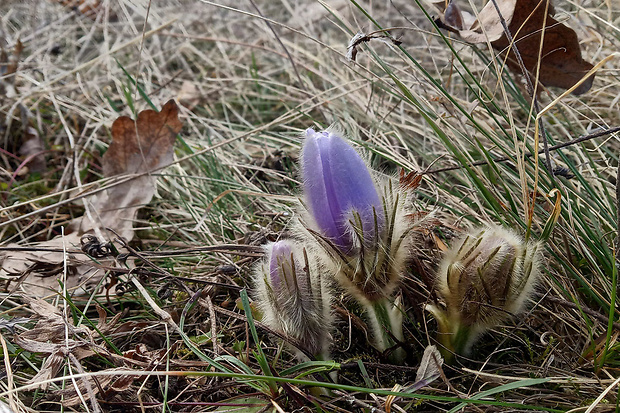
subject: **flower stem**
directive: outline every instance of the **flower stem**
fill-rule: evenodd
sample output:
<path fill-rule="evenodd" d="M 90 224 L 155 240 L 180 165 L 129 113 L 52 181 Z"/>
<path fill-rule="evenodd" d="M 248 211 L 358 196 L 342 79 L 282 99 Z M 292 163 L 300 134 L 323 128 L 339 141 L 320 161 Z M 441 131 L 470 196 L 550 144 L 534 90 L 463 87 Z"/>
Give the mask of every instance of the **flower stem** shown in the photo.
<path fill-rule="evenodd" d="M 457 322 L 456 330 L 452 329 L 456 326 L 453 324 L 448 324 L 444 319 L 442 323 L 438 319 L 438 334 L 437 338 L 441 345 L 440 351 L 446 363 L 451 365 L 454 361 L 455 355 L 462 355 L 466 354 L 472 342 L 473 333 L 471 328 L 458 323 Z"/>
<path fill-rule="evenodd" d="M 388 349 L 395 346 L 397 343 L 394 339 L 402 342 L 403 338 L 402 325 L 402 315 L 401 308 L 396 304 L 386 298 L 383 298 L 366 305 L 367 315 L 373 331 L 373 337 L 374 345 L 379 351 L 383 352 Z M 388 355 L 388 359 L 393 363 L 401 365 L 404 360 L 406 355 L 403 347 L 397 347 Z"/>

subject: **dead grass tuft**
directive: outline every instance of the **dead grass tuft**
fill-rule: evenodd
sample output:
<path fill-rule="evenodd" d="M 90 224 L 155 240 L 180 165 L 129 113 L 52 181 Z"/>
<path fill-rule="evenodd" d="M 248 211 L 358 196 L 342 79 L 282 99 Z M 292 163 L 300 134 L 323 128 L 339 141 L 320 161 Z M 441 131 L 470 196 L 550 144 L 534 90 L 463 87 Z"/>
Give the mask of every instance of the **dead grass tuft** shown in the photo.
<path fill-rule="evenodd" d="M 183 124 L 171 166 L 157 173 L 156 197 L 137 216 L 134 240 L 117 240 L 110 261 L 92 263 L 76 245 L 60 245 L 71 257 L 98 267 L 100 284 L 84 296 L 53 282 L 46 304 L 58 309 L 53 322 L 65 331 L 45 335 L 46 350 L 23 342 L 44 327 L 45 318 L 15 285 L 26 273 L 3 275 L 7 288 L 1 295 L 0 335 L 6 374 L 0 382 L 0 396 L 15 412 L 75 410 L 104 411 L 159 409 L 174 411 L 225 411 L 225 406 L 254 411 L 290 411 L 320 407 L 325 411 L 386 411 L 387 389 L 412 382 L 425 345 L 434 342 L 436 324 L 421 307 L 433 297 L 433 273 L 441 247 L 463 230 L 487 221 L 510 226 L 537 238 L 542 234 L 556 200 L 552 188 L 560 191 L 562 213 L 547 245 L 543 282 L 528 314 L 496 330 L 475 347 L 474 356 L 444 369 L 442 377 L 413 395 L 402 392 L 391 405 L 391 411 L 436 411 L 459 407 L 459 399 L 472 398 L 466 409 L 492 411 L 537 407 L 549 411 L 584 411 L 596 401 L 598 412 L 618 409 L 617 382 L 620 354 L 614 240 L 617 229 L 615 190 L 619 146 L 617 132 L 552 151 L 552 160 L 561 173 L 553 178 L 533 156 L 516 160 L 515 153 L 534 153 L 534 117 L 529 113 L 530 100 L 521 81 L 508 71 L 498 80 L 498 65 L 486 45 L 471 46 L 455 38 L 443 39 L 413 0 L 356 4 L 345 0 L 260 2 L 158 1 L 95 1 L 91 7 L 56 1 L 10 0 L 0 4 L 0 47 L 19 62 L 12 74 L 0 59 L 0 186 L 0 254 L 44 254 L 37 244 L 54 238 L 73 219 L 85 213 L 80 196 L 103 182 L 102 156 L 111 141 L 110 128 L 114 119 L 177 99 Z M 278 382 L 275 396 L 264 374 L 239 296 L 262 245 L 288 232 L 299 185 L 296 163 L 302 129 L 336 124 L 372 155 L 372 164 L 389 175 L 399 170 L 427 172 L 417 192 L 416 209 L 432 213 L 433 222 L 402 289 L 408 310 L 405 331 L 408 358 L 406 366 L 391 366 L 366 343 L 366 328 L 359 309 L 342 297 L 336 305 L 338 325 L 334 353 L 341 380 L 329 396 L 309 389 L 308 380 L 328 381 L 329 365 L 316 364 L 312 375 L 278 344 L 278 334 L 257 322 L 261 345 L 273 371 L 287 382 Z M 591 90 L 582 96 L 565 96 L 542 117 L 551 146 L 600 130 L 620 126 L 618 57 L 601 67 Z M 556 4 L 556 19 L 576 30 L 585 59 L 595 64 L 616 51 L 620 36 L 620 9 L 616 1 L 567 1 Z M 367 41 L 358 47 L 357 62 L 346 61 L 347 46 L 354 33 L 379 30 L 369 16 L 401 42 Z M 40 277 L 89 277 L 67 273 L 67 259 L 37 270 Z M 543 109 L 562 93 L 545 89 L 538 99 Z"/>

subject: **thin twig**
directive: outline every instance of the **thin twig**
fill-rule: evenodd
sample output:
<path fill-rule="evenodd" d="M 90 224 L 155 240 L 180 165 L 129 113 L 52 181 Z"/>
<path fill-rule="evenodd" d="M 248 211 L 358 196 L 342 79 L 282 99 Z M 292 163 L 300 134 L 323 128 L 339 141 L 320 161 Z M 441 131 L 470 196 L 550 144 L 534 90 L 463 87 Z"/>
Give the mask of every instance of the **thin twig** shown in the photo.
<path fill-rule="evenodd" d="M 380 413 L 385 413 L 385 411 L 376 407 L 370 405 L 356 398 L 352 395 L 338 390 L 334 390 L 334 393 L 342 397 L 346 401 L 352 404 L 357 405 L 369 411 Z"/>
<path fill-rule="evenodd" d="M 586 314 L 606 324 L 609 322 L 609 318 L 606 316 L 596 311 L 583 306 L 580 306 L 574 303 L 564 299 L 549 296 L 545 299 L 547 300 L 565 307 L 581 311 Z M 613 325 L 615 329 L 620 330 L 620 322 L 614 322 Z"/>
<path fill-rule="evenodd" d="M 549 151 L 553 151 L 579 143 L 599 137 L 609 135 L 615 133 L 620 132 L 620 127 L 616 127 L 612 128 L 606 129 L 576 138 L 570 141 L 552 146 L 548 148 Z M 432 174 L 454 170 L 462 169 L 466 167 L 464 164 L 459 166 L 440 168 L 422 172 L 422 174 Z M 478 161 L 467 165 L 469 167 L 486 165 L 490 163 L 489 161 Z M 492 160 L 493 163 L 505 162 L 513 159 L 509 157 L 501 157 Z M 528 153 L 523 156 L 526 158 L 533 156 L 533 153 Z M 539 154 L 544 152 L 544 149 L 538 151 Z"/>

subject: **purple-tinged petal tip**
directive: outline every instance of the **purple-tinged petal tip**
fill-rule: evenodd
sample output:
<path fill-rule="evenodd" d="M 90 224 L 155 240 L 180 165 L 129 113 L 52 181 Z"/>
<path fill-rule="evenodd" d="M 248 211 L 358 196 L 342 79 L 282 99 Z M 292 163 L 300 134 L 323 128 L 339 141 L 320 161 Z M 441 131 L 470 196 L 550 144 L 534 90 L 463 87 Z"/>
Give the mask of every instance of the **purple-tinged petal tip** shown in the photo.
<path fill-rule="evenodd" d="M 269 263 L 270 281 L 274 289 L 279 289 L 283 281 L 282 276 L 286 277 L 286 274 L 282 274 L 282 268 L 290 267 L 291 263 L 290 263 L 292 251 L 291 244 L 287 241 L 277 241 L 269 246 L 270 259 Z"/>

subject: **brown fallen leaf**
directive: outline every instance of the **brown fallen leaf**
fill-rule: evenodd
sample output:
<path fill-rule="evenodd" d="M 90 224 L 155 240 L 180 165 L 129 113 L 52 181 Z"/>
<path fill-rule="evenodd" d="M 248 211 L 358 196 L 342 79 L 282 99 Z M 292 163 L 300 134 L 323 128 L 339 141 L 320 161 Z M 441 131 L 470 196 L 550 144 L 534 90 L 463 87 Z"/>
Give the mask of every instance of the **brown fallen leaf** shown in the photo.
<path fill-rule="evenodd" d="M 12 292 L 18 285 L 24 295 L 40 297 L 59 290 L 58 275 L 63 273 L 64 261 L 67 260 L 67 273 L 63 283 L 69 289 L 79 285 L 87 287 L 78 293 L 88 292 L 88 287 L 95 286 L 105 272 L 84 254 L 70 252 L 80 250 L 82 236 L 106 232 L 106 228 L 110 228 L 127 240 L 134 238 L 133 222 L 139 209 L 150 202 L 155 192 L 156 178 L 148 173 L 173 162 L 173 145 L 182 124 L 178 118 L 178 108 L 173 99 L 164 105 L 161 112 L 146 110 L 139 113 L 136 121 L 124 116 L 117 119 L 112 126 L 113 141 L 103 157 L 103 169 L 106 177 L 129 174 L 145 174 L 101 192 L 87 199 L 91 213 L 75 219 L 69 224 L 67 234 L 33 246 L 30 250 L 20 250 L 17 244 L 6 245 L 7 250 L 0 253 L 0 279 L 19 283 L 10 287 Z M 113 264 L 113 258 L 97 259 L 102 266 Z M 63 249 L 69 251 L 67 255 L 63 255 Z"/>
<path fill-rule="evenodd" d="M 542 85 L 569 89 L 580 81 L 593 66 L 582 58 L 579 42 L 576 34 L 573 30 L 552 17 L 554 10 L 549 0 L 496 0 L 503 18 L 513 39 L 514 45 L 506 35 L 498 13 L 492 1 L 488 2 L 479 13 L 477 19 L 473 19 L 469 13 L 461 11 L 454 1 L 447 5 L 443 2 L 435 4 L 442 13 L 439 19 L 441 26 L 458 34 L 462 39 L 471 43 L 483 43 L 488 41 L 500 54 L 510 69 L 518 75 L 522 74 L 514 49 L 515 44 L 527 70 L 534 80 L 539 62 L 540 68 L 538 80 Z M 577 95 L 587 92 L 592 86 L 594 76 L 593 74 L 572 92 Z"/>
<path fill-rule="evenodd" d="M 489 1 L 480 11 L 477 18 L 470 13 L 463 11 L 454 0 L 451 1 L 441 0 L 433 4 L 441 11 L 440 21 L 441 25 L 448 29 L 457 33 L 464 40 L 471 43 L 478 43 L 493 42 L 505 35 L 499 16 L 492 1 Z M 511 23 L 518 0 L 496 0 L 502 16 L 508 25 Z"/>
<path fill-rule="evenodd" d="M 112 125 L 112 131 L 113 141 L 103 157 L 103 168 L 105 176 L 146 172 L 168 164 L 173 160 L 172 146 L 183 125 L 178 118 L 178 107 L 174 100 L 169 100 L 159 113 L 153 110 L 145 110 L 139 113 L 136 121 L 126 116 L 119 117 Z"/>
<path fill-rule="evenodd" d="M 173 145 L 177 135 L 182 128 L 182 124 L 178 118 L 178 107 L 173 99 L 164 105 L 161 112 L 146 110 L 139 113 L 136 121 L 126 116 L 119 117 L 112 125 L 113 142 L 103 157 L 103 170 L 106 177 L 128 174 L 140 174 L 158 169 L 173 161 Z M 73 222 L 68 229 L 83 235 L 96 226 L 102 229 L 111 228 L 120 235 L 128 240 L 133 237 L 133 221 L 140 207 L 149 203 L 155 192 L 156 179 L 149 175 L 144 175 L 123 184 L 115 186 L 93 197 L 92 207 L 97 216 L 93 218 L 98 222 L 93 222 L 86 216 Z"/>

